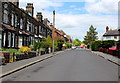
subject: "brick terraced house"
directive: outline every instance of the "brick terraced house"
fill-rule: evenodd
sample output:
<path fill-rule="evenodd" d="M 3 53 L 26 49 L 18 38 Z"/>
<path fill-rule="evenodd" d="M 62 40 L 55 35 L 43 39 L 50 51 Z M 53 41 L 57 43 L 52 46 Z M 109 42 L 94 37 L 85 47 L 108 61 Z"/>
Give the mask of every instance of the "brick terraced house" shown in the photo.
<path fill-rule="evenodd" d="M 22 9 L 19 8 L 19 2 L 13 2 L 15 3 L 9 2 L 1 2 L 0 0 L 0 18 L 1 16 L 0 21 L 0 49 L 1 47 L 4 48 L 20 48 L 18 47 L 33 45 L 34 43 L 34 41 L 40 41 L 45 38 L 49 35 L 52 37 L 52 29 L 48 27 L 50 26 L 48 24 L 47 26 L 44 22 L 43 24 L 43 17 L 41 12 L 38 12 L 35 19 L 33 16 L 34 16 L 34 8 L 32 3 L 27 3 L 26 10 Z"/>

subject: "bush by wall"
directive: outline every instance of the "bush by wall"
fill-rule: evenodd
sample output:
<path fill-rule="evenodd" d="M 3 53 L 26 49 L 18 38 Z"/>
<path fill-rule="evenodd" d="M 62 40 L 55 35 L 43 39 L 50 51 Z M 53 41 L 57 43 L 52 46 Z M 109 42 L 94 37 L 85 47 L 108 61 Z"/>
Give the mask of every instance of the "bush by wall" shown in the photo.
<path fill-rule="evenodd" d="M 98 51 L 98 50 L 101 46 L 102 45 L 102 41 L 93 41 L 91 45 L 92 52 L 93 51 Z"/>
<path fill-rule="evenodd" d="M 103 41 L 93 41 L 91 45 L 92 52 L 93 51 L 98 51 L 100 47 L 103 48 L 107 49 L 111 47 L 116 45 L 116 41 L 112 40 L 105 40 Z"/>
<path fill-rule="evenodd" d="M 116 41 L 112 40 L 104 40 L 106 41 L 102 41 L 102 48 L 106 48 L 107 49 L 111 47 L 116 45 Z"/>

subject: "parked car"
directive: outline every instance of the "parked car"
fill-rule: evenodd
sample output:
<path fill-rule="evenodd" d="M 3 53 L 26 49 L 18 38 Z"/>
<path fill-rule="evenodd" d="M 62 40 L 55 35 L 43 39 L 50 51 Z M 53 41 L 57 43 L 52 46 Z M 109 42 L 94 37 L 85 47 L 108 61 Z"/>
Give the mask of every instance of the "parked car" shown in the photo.
<path fill-rule="evenodd" d="M 77 47 L 76 46 L 72 46 L 72 49 L 76 49 Z"/>
<path fill-rule="evenodd" d="M 118 51 L 117 46 L 113 46 L 109 48 L 109 54 L 116 56 L 120 57 L 119 56 L 119 49 Z"/>
<path fill-rule="evenodd" d="M 80 48 L 84 48 L 86 46 L 80 46 Z"/>
<path fill-rule="evenodd" d="M 110 50 L 117 50 L 117 46 L 113 46 L 108 49 Z"/>

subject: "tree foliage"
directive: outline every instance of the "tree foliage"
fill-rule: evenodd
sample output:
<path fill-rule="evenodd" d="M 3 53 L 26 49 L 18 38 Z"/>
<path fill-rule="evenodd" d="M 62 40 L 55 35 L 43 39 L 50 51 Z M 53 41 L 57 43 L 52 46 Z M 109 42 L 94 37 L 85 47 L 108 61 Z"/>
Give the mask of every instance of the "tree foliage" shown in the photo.
<path fill-rule="evenodd" d="M 49 47 L 52 47 L 52 38 L 48 35 L 46 39 L 45 38 L 45 43 L 49 45 Z"/>
<path fill-rule="evenodd" d="M 78 39 L 75 39 L 73 42 L 73 46 L 80 46 L 82 42 Z"/>
<path fill-rule="evenodd" d="M 98 35 L 97 37 L 98 33 L 97 31 L 96 33 L 96 28 L 95 28 L 91 25 L 89 29 L 89 31 L 87 31 L 87 34 L 84 38 L 84 43 L 88 45 L 89 43 L 90 45 L 92 41 L 98 40 Z"/>

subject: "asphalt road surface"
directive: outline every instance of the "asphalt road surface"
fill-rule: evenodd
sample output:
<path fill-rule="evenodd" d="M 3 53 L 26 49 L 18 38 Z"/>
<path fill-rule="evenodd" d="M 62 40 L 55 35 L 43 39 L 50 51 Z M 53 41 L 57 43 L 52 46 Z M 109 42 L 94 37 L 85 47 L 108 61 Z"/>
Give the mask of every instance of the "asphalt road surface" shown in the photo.
<path fill-rule="evenodd" d="M 3 81 L 118 81 L 118 66 L 96 55 L 91 53 L 90 51 L 82 49 L 75 49 L 77 50 L 73 50 L 67 51 L 51 58 L 47 60 L 41 62 L 33 65 L 24 69 L 14 73 L 10 75 L 3 78 Z"/>

